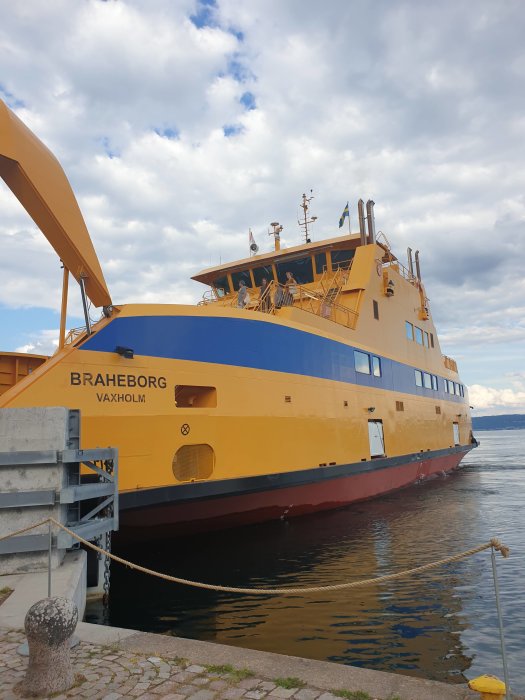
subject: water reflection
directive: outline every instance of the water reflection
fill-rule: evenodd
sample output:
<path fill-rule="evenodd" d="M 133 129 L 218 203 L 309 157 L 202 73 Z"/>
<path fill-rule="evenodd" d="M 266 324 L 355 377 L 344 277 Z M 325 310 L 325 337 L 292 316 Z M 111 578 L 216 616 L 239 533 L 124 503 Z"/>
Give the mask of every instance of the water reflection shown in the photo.
<path fill-rule="evenodd" d="M 457 682 L 482 672 L 501 673 L 489 553 L 463 562 L 400 581 L 376 583 L 362 589 L 283 598 L 215 593 L 170 584 L 113 566 L 110 608 L 110 624 L 331 661 Z M 188 578 L 230 585 L 259 586 L 313 586 L 375 577 L 446 556 L 499 536 L 510 546 L 522 540 L 524 525 L 515 518 L 516 488 L 523 488 L 524 466 L 519 454 L 521 430 L 505 440 L 502 434 L 482 433 L 482 446 L 470 456 L 467 467 L 453 476 L 441 478 L 377 500 L 336 511 L 292 520 L 151 544 L 132 551 L 130 558 L 145 565 Z M 525 685 L 522 670 L 510 662 L 523 646 L 523 628 L 519 611 L 525 601 L 520 579 L 523 556 L 518 550 L 508 561 L 499 563 L 504 608 L 509 619 L 506 630 L 511 672 L 517 690 Z M 89 609 L 90 619 L 97 619 L 97 608 Z"/>

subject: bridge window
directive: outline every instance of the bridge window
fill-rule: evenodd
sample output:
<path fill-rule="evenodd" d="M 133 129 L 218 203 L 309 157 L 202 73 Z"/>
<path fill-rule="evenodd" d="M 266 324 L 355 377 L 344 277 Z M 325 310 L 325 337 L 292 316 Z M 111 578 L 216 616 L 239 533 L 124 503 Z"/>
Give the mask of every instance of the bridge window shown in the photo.
<path fill-rule="evenodd" d="M 286 272 L 290 272 L 298 284 L 305 284 L 313 282 L 313 271 L 312 260 L 310 256 L 306 257 L 293 259 L 287 261 L 285 260 L 276 263 L 278 279 L 279 282 L 283 284 L 286 282 Z"/>
<path fill-rule="evenodd" d="M 335 271 L 339 267 L 348 267 L 349 263 L 353 258 L 355 254 L 355 250 L 354 249 L 350 250 L 331 250 L 332 270 Z"/>
<path fill-rule="evenodd" d="M 436 376 L 434 375 L 432 375 L 432 389 L 436 391 L 438 390 L 438 381 Z"/>
<path fill-rule="evenodd" d="M 377 377 L 381 377 L 381 363 L 380 358 L 376 356 L 372 356 L 372 371 L 373 375 Z"/>
<path fill-rule="evenodd" d="M 256 286 L 261 286 L 263 278 L 266 278 L 269 283 L 274 280 L 272 266 L 261 266 L 253 269 L 253 275 L 255 282 Z"/>
<path fill-rule="evenodd" d="M 234 290 L 235 291 L 239 290 L 239 285 L 241 280 L 245 280 L 244 281 L 247 287 L 251 287 L 252 285 L 251 279 L 250 275 L 249 270 L 245 270 L 241 271 L 235 272 L 231 274 Z"/>
<path fill-rule="evenodd" d="M 431 375 L 430 374 L 425 372 L 424 374 L 423 372 L 423 383 L 425 388 L 431 389 L 432 387 Z"/>
<path fill-rule="evenodd" d="M 415 370 L 415 382 L 416 386 L 421 387 L 423 386 L 423 379 L 422 372 L 418 370 Z"/>
<path fill-rule="evenodd" d="M 325 270 L 327 266 L 326 253 L 322 252 L 315 255 L 315 269 L 317 274 L 322 274 Z"/>
<path fill-rule="evenodd" d="M 222 277 L 217 278 L 213 281 L 213 285 L 217 291 L 219 296 L 223 296 L 230 293 L 230 289 L 228 279 L 226 275 Z M 222 289 L 222 294 L 221 292 Z"/>

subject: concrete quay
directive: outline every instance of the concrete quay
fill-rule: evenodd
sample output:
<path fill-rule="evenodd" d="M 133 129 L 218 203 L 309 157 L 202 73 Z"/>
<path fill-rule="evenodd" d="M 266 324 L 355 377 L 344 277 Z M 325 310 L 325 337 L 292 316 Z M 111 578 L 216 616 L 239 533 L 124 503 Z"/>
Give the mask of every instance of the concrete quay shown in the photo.
<path fill-rule="evenodd" d="M 348 700 L 473 700 L 480 697 L 462 685 L 454 685 L 343 665 L 193 640 L 80 622 L 74 633 L 81 642 L 70 651 L 78 683 L 68 692 L 54 698 L 88 698 L 94 700 L 116 700 L 129 697 L 156 700 L 162 698 L 169 700 L 313 700 L 337 700 L 342 697 Z M 28 660 L 17 651 L 25 638 L 23 627 L 25 614 L 33 603 L 45 597 L 47 588 L 47 572 L 13 576 L 0 576 L 0 589 L 7 585 L 14 590 L 0 606 L 0 700 L 18 700 L 17 686 L 24 676 Z M 52 594 L 74 599 L 83 598 L 80 572 L 84 566 L 85 552 L 70 552 L 60 570 L 53 571 Z"/>
<path fill-rule="evenodd" d="M 75 634 L 82 640 L 71 652 L 77 684 L 66 693 L 54 696 L 54 700 L 69 698 L 88 698 L 92 700 L 116 700 L 129 697 L 150 700 L 184 700 L 188 698 L 195 700 L 337 700 L 343 697 L 359 700 L 465 700 L 480 697 L 463 686 L 457 686 L 335 664 L 237 648 L 211 643 L 80 623 Z M 16 652 L 25 637 L 22 631 L 2 628 L 0 632 L 0 696 L 3 700 L 18 700 L 17 687 L 24 675 L 28 660 Z"/>

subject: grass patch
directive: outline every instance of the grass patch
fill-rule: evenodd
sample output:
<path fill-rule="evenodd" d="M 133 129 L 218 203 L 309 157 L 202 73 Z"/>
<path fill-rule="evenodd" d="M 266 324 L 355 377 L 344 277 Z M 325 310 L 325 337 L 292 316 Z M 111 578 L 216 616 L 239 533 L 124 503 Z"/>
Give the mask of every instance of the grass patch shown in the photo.
<path fill-rule="evenodd" d="M 238 669 L 229 664 L 225 664 L 223 665 L 206 665 L 204 666 L 207 672 L 221 676 L 228 675 L 232 680 L 239 681 L 254 676 L 254 672 L 246 668 Z"/>
<path fill-rule="evenodd" d="M 332 694 L 347 700 L 372 700 L 372 696 L 370 696 L 367 692 L 359 690 L 355 691 L 349 691 L 344 689 L 342 690 L 331 690 Z M 392 700 L 396 700 L 393 697 Z"/>
<path fill-rule="evenodd" d="M 303 688 L 306 684 L 301 680 L 295 677 L 289 677 L 285 678 L 277 678 L 272 680 L 278 686 L 286 689 Z"/>
<path fill-rule="evenodd" d="M 6 586 L 0 589 L 0 605 L 6 600 L 13 591 L 13 589 L 12 589 L 7 586 Z"/>

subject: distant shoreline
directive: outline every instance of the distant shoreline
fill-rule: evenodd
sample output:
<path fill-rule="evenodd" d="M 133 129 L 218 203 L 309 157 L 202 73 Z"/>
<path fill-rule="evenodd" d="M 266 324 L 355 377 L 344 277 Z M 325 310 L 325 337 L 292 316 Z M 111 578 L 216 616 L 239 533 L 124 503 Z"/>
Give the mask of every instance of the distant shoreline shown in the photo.
<path fill-rule="evenodd" d="M 514 430 L 525 429 L 525 414 L 509 414 L 507 415 L 485 416 L 477 417 L 473 417 L 472 422 L 473 431 L 504 430 Z"/>

